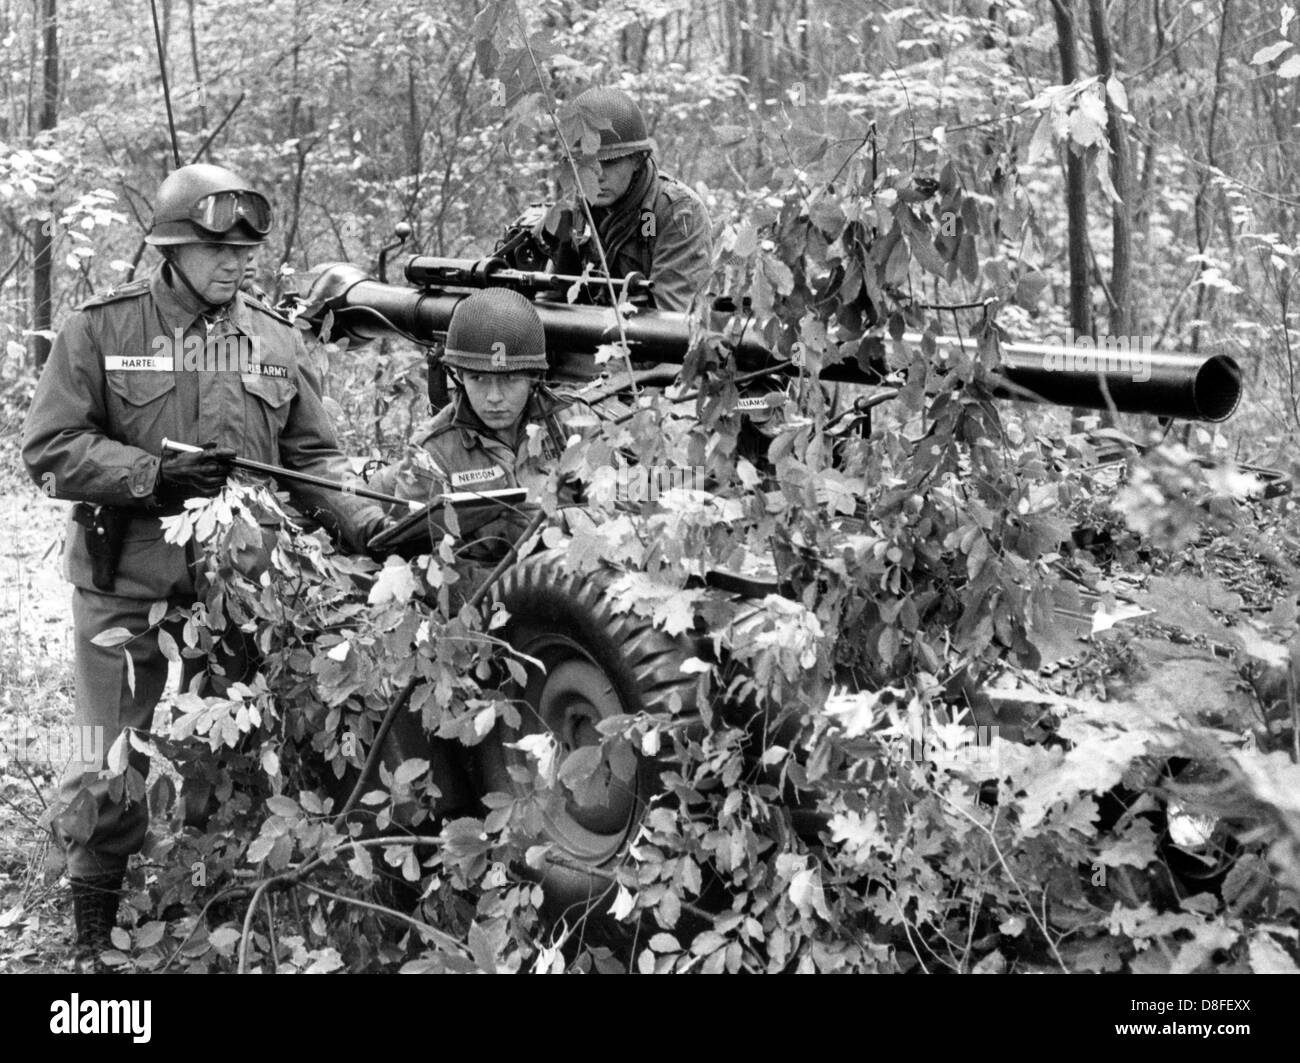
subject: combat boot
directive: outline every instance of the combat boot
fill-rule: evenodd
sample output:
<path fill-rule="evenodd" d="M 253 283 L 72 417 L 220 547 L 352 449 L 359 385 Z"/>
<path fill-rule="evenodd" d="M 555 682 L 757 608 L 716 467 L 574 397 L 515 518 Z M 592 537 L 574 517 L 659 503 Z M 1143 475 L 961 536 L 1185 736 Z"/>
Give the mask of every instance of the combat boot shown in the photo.
<path fill-rule="evenodd" d="M 115 927 L 123 879 L 121 873 L 105 873 L 97 875 L 71 879 L 72 896 L 76 939 L 75 943 L 77 958 L 81 966 L 98 971 L 100 954 L 112 948 L 111 931 Z"/>

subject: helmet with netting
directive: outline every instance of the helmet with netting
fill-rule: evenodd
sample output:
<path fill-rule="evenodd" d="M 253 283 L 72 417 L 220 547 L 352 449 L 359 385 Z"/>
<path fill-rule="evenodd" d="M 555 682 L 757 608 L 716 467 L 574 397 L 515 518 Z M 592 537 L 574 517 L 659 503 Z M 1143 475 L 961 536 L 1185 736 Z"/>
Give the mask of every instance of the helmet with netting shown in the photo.
<path fill-rule="evenodd" d="M 596 86 L 581 93 L 573 102 L 600 128 L 601 144 L 595 155 L 598 161 L 605 161 L 643 152 L 652 152 L 655 146 L 653 139 L 649 137 L 644 117 L 638 105 L 628 94 L 618 89 Z"/>
<path fill-rule="evenodd" d="M 544 328 L 537 310 L 529 300 L 517 292 L 504 288 L 490 288 L 474 293 L 458 303 L 452 315 L 446 341 L 444 364 L 464 371 L 497 373 L 542 372 L 547 369 Z"/>
<path fill-rule="evenodd" d="M 181 167 L 164 179 L 157 192 L 153 222 L 145 241 L 157 247 L 199 243 L 212 243 L 248 246 L 261 244 L 270 230 L 273 218 L 269 202 L 236 173 L 215 165 L 199 163 Z"/>

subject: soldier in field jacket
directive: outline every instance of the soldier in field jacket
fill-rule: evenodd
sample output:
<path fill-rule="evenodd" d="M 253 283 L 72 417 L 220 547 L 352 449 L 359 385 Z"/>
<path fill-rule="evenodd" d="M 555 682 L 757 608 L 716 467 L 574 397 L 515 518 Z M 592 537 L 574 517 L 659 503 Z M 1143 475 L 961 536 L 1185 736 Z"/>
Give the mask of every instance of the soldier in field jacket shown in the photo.
<path fill-rule="evenodd" d="M 612 277 L 621 278 L 637 271 L 652 281 L 655 307 L 662 310 L 685 311 L 709 279 L 712 255 L 712 227 L 705 205 L 691 188 L 658 170 L 644 118 L 638 106 L 627 94 L 612 88 L 590 88 L 578 96 L 574 105 L 601 127 L 601 144 L 595 155 L 600 167 L 599 194 L 588 202 Z M 592 240 L 558 239 L 547 233 L 543 225 L 538 238 L 553 249 L 556 273 L 579 274 L 587 263 L 599 270 L 601 261 Z"/>
<path fill-rule="evenodd" d="M 321 380 L 309 361 L 298 330 L 240 288 L 249 257 L 271 228 L 271 205 L 233 172 L 202 163 L 175 170 L 161 185 L 148 242 L 160 248 L 165 260 L 158 273 L 85 303 L 62 328 L 40 380 L 24 428 L 23 457 L 31 476 L 52 496 L 76 501 L 65 556 L 65 573 L 74 586 L 72 612 L 75 642 L 76 731 L 97 736 L 92 749 L 106 752 L 124 728 L 148 729 L 166 681 L 168 662 L 148 621 L 152 603 L 189 606 L 196 593 L 192 553 L 163 541 L 159 516 L 180 511 L 186 499 L 219 493 L 236 454 L 340 480 L 350 473 L 322 404 Z M 100 780 L 89 747 L 70 766 L 62 782 L 60 825 L 66 847 L 79 951 L 87 958 L 107 947 L 128 859 L 143 844 L 149 815 L 140 786 Z M 334 527 L 348 545 L 360 547 L 386 520 L 379 507 L 350 495 L 295 487 L 296 503 Z M 140 636 L 122 646 L 96 646 L 94 636 L 117 626 Z M 163 438 L 206 446 L 198 453 L 163 452 Z M 129 683 L 124 650 L 132 655 L 134 688 Z"/>
<path fill-rule="evenodd" d="M 566 439 L 558 417 L 559 405 L 542 384 L 548 366 L 542 321 L 531 301 L 506 288 L 492 288 L 473 294 L 458 304 L 450 322 L 443 362 L 459 384 L 454 401 L 439 412 L 415 439 L 417 449 L 411 457 L 379 470 L 370 480 L 371 488 L 420 501 L 448 493 L 479 492 L 518 487 L 528 488 L 535 504 L 550 469 L 564 451 Z M 473 562 L 494 562 L 517 539 L 529 521 L 526 511 L 507 508 L 491 523 L 475 529 L 463 556 Z"/>

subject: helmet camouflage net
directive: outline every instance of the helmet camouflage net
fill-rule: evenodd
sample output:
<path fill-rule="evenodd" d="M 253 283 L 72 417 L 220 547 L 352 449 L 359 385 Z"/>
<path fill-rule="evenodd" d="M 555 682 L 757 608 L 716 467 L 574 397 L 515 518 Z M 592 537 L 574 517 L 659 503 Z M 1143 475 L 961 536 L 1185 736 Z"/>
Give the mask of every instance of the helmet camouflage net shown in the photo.
<path fill-rule="evenodd" d="M 595 87 L 582 92 L 574 101 L 575 106 L 584 111 L 600 126 L 601 145 L 596 153 L 596 160 L 603 161 L 654 150 L 654 142 L 648 135 L 644 117 L 638 105 L 628 94 L 618 89 L 602 87 Z"/>
<path fill-rule="evenodd" d="M 447 335 L 444 364 L 466 371 L 506 373 L 521 372 L 544 372 L 548 367 L 543 323 L 533 304 L 520 293 L 505 288 L 491 288 L 474 293 L 458 303 L 453 313 Z"/>

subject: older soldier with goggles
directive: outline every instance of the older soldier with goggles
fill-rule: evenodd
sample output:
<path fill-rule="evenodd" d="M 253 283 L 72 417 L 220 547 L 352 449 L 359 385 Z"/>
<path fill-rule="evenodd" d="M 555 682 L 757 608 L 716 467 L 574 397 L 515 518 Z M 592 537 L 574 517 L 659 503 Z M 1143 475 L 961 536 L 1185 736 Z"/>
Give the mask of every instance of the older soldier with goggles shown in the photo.
<path fill-rule="evenodd" d="M 322 382 L 307 356 L 300 333 L 268 307 L 240 290 L 250 258 L 273 226 L 269 201 L 229 169 L 199 164 L 180 168 L 161 182 L 148 240 L 165 258 L 153 275 L 91 299 L 68 319 L 57 337 L 25 422 L 22 456 L 32 477 L 59 498 L 75 501 L 63 564 L 73 589 L 77 733 L 97 734 L 93 750 L 107 751 L 126 727 L 148 731 L 167 679 L 168 663 L 148 618 L 154 602 L 188 608 L 201 592 L 193 551 L 164 542 L 159 517 L 180 511 L 187 499 L 219 494 L 237 454 L 340 481 L 350 472 L 322 403 Z M 99 779 L 101 764 L 88 748 L 63 777 L 57 826 L 67 851 L 78 951 L 86 962 L 107 948 L 130 856 L 142 848 L 149 816 L 143 792 L 148 760 L 135 751 L 125 780 Z M 295 502 L 337 532 L 344 543 L 361 548 L 386 520 L 379 507 L 347 494 L 296 485 Z M 108 628 L 126 628 L 134 637 L 124 645 L 100 646 L 94 638 Z M 195 453 L 164 452 L 163 438 L 207 444 Z M 256 356 L 233 361 L 205 356 L 233 348 Z M 204 663 L 185 658 L 183 683 Z M 206 807 L 208 792 L 184 795 Z"/>

